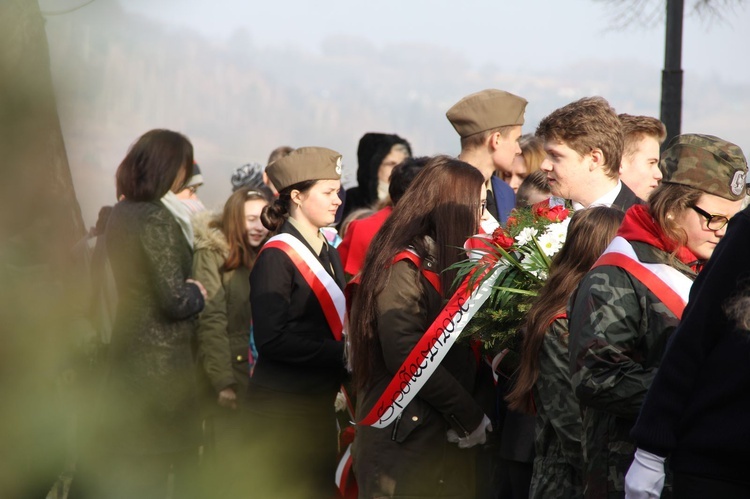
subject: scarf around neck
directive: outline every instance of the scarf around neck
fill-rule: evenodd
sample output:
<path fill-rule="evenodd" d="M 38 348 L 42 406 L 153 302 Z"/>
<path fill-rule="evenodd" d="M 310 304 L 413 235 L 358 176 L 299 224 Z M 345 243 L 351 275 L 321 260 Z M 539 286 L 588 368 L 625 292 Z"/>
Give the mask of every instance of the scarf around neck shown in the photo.
<path fill-rule="evenodd" d="M 170 191 L 162 197 L 160 201 L 173 216 L 178 223 L 191 249 L 194 247 L 194 235 L 191 220 L 191 210 L 171 191 Z"/>
<path fill-rule="evenodd" d="M 643 242 L 667 253 L 674 254 L 677 259 L 695 270 L 697 265 L 701 263 L 699 258 L 686 247 L 679 244 L 666 236 L 663 231 L 656 223 L 649 211 L 646 205 L 633 205 L 626 213 L 623 221 L 618 231 L 617 235 L 629 241 Z"/>

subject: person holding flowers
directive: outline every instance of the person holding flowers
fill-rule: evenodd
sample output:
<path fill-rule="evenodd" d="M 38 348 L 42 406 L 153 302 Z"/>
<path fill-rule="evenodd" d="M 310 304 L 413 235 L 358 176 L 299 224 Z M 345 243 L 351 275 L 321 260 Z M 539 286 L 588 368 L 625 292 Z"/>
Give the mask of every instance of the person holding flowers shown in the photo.
<path fill-rule="evenodd" d="M 693 280 L 725 233 L 728 220 L 739 211 L 745 192 L 746 161 L 738 147 L 719 138 L 707 135 L 687 134 L 674 138 L 664 153 L 661 162 L 664 179 L 650 196 L 647 205 L 636 205 L 629 209 L 616 237 L 584 279 L 569 305 L 569 343 L 572 384 L 582 412 L 584 463 L 584 490 L 586 498 L 622 497 L 624 490 L 624 476 L 633 460 L 648 466 L 657 457 L 644 451 L 635 454 L 635 445 L 629 434 L 659 366 L 668 340 L 681 318 Z M 671 493 L 668 482 L 664 494 Z"/>
<path fill-rule="evenodd" d="M 478 231 L 486 192 L 483 175 L 469 164 L 443 155 L 432 159 L 417 176 L 371 243 L 361 275 L 361 282 L 355 293 L 350 315 L 351 363 L 358 398 L 356 412 L 358 427 L 353 447 L 354 467 L 361 498 L 374 497 L 474 497 L 474 447 L 485 442 L 486 432 L 492 430 L 489 419 L 474 397 L 477 374 L 477 360 L 468 342 L 457 342 L 445 349 L 444 333 L 461 321 L 462 311 L 448 314 L 454 298 L 456 269 L 450 268 L 462 258 L 461 246 L 467 238 Z M 411 364 L 403 362 L 420 353 L 419 342 L 432 333 L 435 323 L 443 328 L 427 347 L 428 354 L 439 349 L 444 355 L 441 360 L 431 364 L 431 354 Z M 394 379 L 404 389 L 391 396 L 388 391 Z M 387 410 L 377 411 L 385 395 Z M 403 400 L 413 391 L 418 391 L 408 403 Z M 427 375 L 428 363 L 434 370 Z M 407 375 L 400 376 L 406 364 Z M 399 409 L 398 416 L 387 420 Z"/>
<path fill-rule="evenodd" d="M 553 259 L 549 278 L 540 291 L 526 317 L 520 363 L 513 388 L 506 398 L 510 409 L 535 416 L 535 453 L 529 498 L 579 498 L 583 490 L 581 474 L 582 456 L 580 437 L 581 421 L 578 403 L 570 389 L 570 376 L 568 366 L 568 320 L 565 312 L 568 300 L 583 277 L 614 237 L 624 215 L 621 210 L 605 207 L 595 207 L 577 212 L 571 218 L 565 243 Z"/>

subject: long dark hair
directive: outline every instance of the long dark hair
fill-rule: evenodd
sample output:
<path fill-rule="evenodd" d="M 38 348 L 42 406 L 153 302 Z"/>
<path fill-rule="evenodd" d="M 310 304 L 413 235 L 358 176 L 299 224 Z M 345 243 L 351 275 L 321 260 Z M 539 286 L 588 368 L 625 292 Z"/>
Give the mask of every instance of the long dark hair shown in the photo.
<path fill-rule="evenodd" d="M 444 156 L 438 156 L 431 159 L 413 181 L 370 245 L 351 310 L 350 332 L 351 346 L 351 359 L 355 385 L 360 388 L 367 386 L 373 367 L 373 355 L 378 349 L 377 327 L 378 322 L 377 297 L 384 289 L 389 279 L 392 260 L 397 253 L 411 246 L 422 259 L 428 258 L 428 237 L 436 242 L 435 254 L 438 271 L 442 271 L 441 277 L 443 298 L 450 296 L 455 271 L 444 270 L 462 258 L 462 246 L 466 239 L 477 231 L 480 216 L 479 195 L 484 179 L 476 168 L 459 160 Z"/>
<path fill-rule="evenodd" d="M 520 365 L 513 389 L 506 398 L 511 409 L 531 414 L 535 413 L 532 395 L 532 389 L 539 377 L 539 355 L 544 338 L 550 325 L 557 316 L 565 312 L 568 300 L 582 279 L 615 236 L 624 216 L 622 210 L 600 206 L 577 211 L 571 219 L 565 243 L 553 260 L 549 278 L 540 291 L 526 317 Z"/>
<path fill-rule="evenodd" d="M 251 270 L 259 249 L 251 246 L 249 242 L 246 229 L 244 208 L 247 201 L 256 200 L 263 200 L 269 205 L 272 201 L 272 195 L 269 189 L 255 188 L 246 186 L 239 189 L 230 196 L 225 204 L 221 219 L 213 221 L 210 225 L 221 230 L 225 237 L 229 246 L 229 251 L 223 267 L 223 271 L 230 271 L 242 266 Z"/>

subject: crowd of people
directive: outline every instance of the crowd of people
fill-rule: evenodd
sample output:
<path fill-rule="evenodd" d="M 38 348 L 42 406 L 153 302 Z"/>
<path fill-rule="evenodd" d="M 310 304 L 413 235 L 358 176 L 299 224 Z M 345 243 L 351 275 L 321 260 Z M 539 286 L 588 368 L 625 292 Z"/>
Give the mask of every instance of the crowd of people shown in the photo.
<path fill-rule="evenodd" d="M 80 435 L 79 456 L 69 498 L 407 498 L 750 497 L 750 481 L 743 472 L 750 434 L 737 425 L 750 411 L 744 390 L 749 384 L 750 275 L 741 244 L 750 237 L 750 211 L 745 210 L 747 162 L 739 146 L 708 134 L 680 134 L 663 147 L 667 130 L 657 118 L 617 113 L 603 97 L 585 97 L 549 113 L 532 134 L 522 134 L 527 100 L 503 90 L 488 89 L 464 97 L 445 113 L 460 138 L 460 156 L 414 156 L 410 142 L 394 133 L 365 133 L 358 145 L 357 186 L 342 190 L 342 156 L 334 150 L 319 146 L 274 149 L 265 165 L 250 162 L 233 172 L 232 193 L 218 212 L 207 209 L 196 194 L 204 180 L 188 137 L 170 130 L 149 130 L 131 146 L 116 172 L 117 203 L 100 216 L 92 265 L 93 293 L 104 367 Z M 519 365 L 511 372 L 501 371 L 471 338 L 456 339 L 447 333 L 473 314 L 458 270 L 468 238 L 504 227 L 518 210 L 561 205 L 573 212 L 565 241 L 520 328 Z"/>

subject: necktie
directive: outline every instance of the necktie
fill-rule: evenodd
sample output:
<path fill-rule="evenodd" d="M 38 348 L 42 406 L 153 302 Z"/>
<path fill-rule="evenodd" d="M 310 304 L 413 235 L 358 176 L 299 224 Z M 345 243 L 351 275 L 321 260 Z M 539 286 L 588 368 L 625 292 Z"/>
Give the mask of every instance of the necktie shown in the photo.
<path fill-rule="evenodd" d="M 497 206 L 495 200 L 492 190 L 488 189 L 487 190 L 486 208 L 491 215 L 496 219 L 494 220 L 500 220 L 498 214 Z"/>
<path fill-rule="evenodd" d="M 328 244 L 324 243 L 319 256 L 321 263 L 326 271 L 333 277 L 333 271 L 328 251 Z"/>

